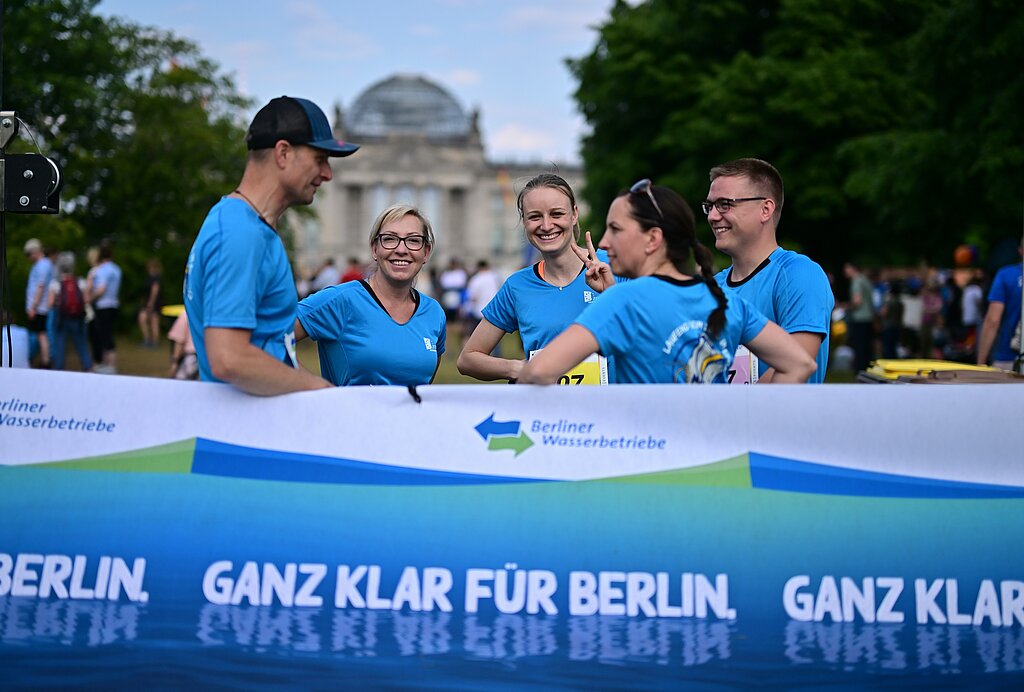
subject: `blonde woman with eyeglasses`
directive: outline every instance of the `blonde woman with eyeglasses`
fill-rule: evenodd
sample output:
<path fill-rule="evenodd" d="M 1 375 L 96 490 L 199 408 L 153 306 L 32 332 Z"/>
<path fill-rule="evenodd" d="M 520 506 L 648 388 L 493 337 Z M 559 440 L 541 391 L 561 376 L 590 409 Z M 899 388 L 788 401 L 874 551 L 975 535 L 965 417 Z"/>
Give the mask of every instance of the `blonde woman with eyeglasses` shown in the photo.
<path fill-rule="evenodd" d="M 435 245 L 431 224 L 418 209 L 407 205 L 394 205 L 384 210 L 373 224 L 369 238 L 371 254 L 377 268 L 370 278 L 327 287 L 299 302 L 295 331 L 296 341 L 309 337 L 317 342 L 322 376 L 335 385 L 394 385 L 411 386 L 432 383 L 445 347 L 446 321 L 444 311 L 437 301 L 415 289 L 415 281 Z"/>

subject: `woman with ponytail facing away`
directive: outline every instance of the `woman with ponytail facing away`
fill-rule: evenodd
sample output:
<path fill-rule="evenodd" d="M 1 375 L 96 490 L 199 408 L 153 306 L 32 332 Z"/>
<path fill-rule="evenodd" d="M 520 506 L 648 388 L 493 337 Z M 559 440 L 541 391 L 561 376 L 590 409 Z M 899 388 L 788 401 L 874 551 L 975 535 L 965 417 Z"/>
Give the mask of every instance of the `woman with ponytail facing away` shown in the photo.
<path fill-rule="evenodd" d="M 600 248 L 606 249 L 613 274 L 636 279 L 610 287 L 597 302 L 582 312 L 572 325 L 524 367 L 518 380 L 523 383 L 554 383 L 560 375 L 594 352 L 616 358 L 617 383 L 727 383 L 736 347 L 741 344 L 776 369 L 775 383 L 803 383 L 816 368 L 815 362 L 792 337 L 741 298 L 727 299 L 714 279 L 711 254 L 696 238 L 694 215 L 686 201 L 672 190 L 643 179 L 616 197 L 609 210 Z"/>

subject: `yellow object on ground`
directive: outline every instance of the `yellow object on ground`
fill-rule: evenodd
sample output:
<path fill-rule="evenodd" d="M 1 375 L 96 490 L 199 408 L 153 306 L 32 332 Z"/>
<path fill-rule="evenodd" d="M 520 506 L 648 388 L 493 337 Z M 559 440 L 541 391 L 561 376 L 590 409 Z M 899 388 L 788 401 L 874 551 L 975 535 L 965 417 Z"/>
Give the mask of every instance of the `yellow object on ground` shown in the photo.
<path fill-rule="evenodd" d="M 874 361 L 865 372 L 875 377 L 894 380 L 902 376 L 925 375 L 937 371 L 1002 372 L 997 369 L 989 366 L 981 366 L 949 361 L 929 359 L 879 359 Z"/>

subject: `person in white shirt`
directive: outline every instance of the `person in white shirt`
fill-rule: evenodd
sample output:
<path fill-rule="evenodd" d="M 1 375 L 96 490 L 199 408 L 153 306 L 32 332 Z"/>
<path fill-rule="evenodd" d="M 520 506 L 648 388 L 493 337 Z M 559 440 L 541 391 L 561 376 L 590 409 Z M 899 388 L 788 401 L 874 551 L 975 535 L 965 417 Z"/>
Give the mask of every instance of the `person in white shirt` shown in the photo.
<path fill-rule="evenodd" d="M 476 271 L 469 280 L 467 286 L 467 297 L 466 312 L 469 319 L 474 321 L 472 327 L 482 319 L 482 310 L 494 297 L 500 288 L 501 281 L 496 273 L 486 260 L 479 260 Z"/>
<path fill-rule="evenodd" d="M 970 339 L 976 340 L 978 330 L 983 318 L 984 292 L 977 278 L 972 278 L 968 284 L 964 286 L 961 297 L 961 313 L 962 323 Z"/>
<path fill-rule="evenodd" d="M 485 259 L 480 259 L 475 272 L 467 283 L 464 322 L 464 339 L 468 338 L 483 319 L 483 309 L 494 297 L 500 288 L 502 283 L 497 274 Z M 492 355 L 500 356 L 500 344 L 492 351 Z"/>
<path fill-rule="evenodd" d="M 341 282 L 341 276 L 340 272 L 336 266 L 333 258 L 329 258 L 324 263 L 312 281 L 311 289 L 313 293 L 321 290 L 326 287 L 336 285 Z"/>
<path fill-rule="evenodd" d="M 91 281 L 87 281 L 87 293 L 86 300 L 93 305 L 95 312 L 94 320 L 98 347 L 100 352 L 100 360 L 94 365 L 94 371 L 99 373 L 116 374 L 116 358 L 114 334 L 119 306 L 119 293 L 122 275 L 121 270 L 112 260 L 112 249 L 109 243 L 105 242 L 100 244 L 99 255 L 100 262 L 91 273 Z"/>

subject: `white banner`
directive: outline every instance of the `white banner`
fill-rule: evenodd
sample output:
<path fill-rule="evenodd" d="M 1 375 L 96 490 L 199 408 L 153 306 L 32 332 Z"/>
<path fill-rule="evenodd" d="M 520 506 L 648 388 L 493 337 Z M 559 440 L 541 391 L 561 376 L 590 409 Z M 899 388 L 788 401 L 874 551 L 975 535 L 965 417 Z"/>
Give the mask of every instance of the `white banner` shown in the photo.
<path fill-rule="evenodd" d="M 442 471 L 527 478 L 573 480 L 602 478 L 702 466 L 752 452 L 786 459 L 871 472 L 964 482 L 1024 486 L 1024 424 L 1024 387 L 1009 385 L 953 385 L 937 386 L 861 385 L 714 387 L 624 385 L 601 388 L 516 386 L 442 385 L 419 387 L 420 404 L 401 387 L 352 387 L 267 398 L 250 397 L 227 385 L 43 371 L 0 370 L 0 463 L 8 465 L 69 460 L 139 450 L 195 438 L 252 448 Z"/>

